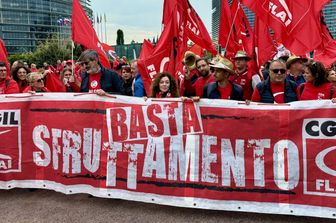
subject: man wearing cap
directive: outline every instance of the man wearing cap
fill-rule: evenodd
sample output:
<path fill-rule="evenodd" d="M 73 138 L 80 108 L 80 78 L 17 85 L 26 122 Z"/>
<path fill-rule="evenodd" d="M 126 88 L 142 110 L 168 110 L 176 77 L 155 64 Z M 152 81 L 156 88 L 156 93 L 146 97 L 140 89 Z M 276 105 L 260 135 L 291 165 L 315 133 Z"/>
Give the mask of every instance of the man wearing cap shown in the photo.
<path fill-rule="evenodd" d="M 195 63 L 199 78 L 193 83 L 191 78 L 189 75 L 185 75 L 184 84 L 185 89 L 184 91 L 185 95 L 202 97 L 203 93 L 203 90 L 206 85 L 210 83 L 215 82 L 215 80 L 214 76 L 210 73 L 210 69 L 209 64 L 206 58 L 198 58 Z"/>
<path fill-rule="evenodd" d="M 255 89 L 256 85 L 261 82 L 261 80 L 260 76 L 251 69 L 248 69 L 248 61 L 252 59 L 249 57 L 245 51 L 237 51 L 237 52 L 234 58 L 236 71 L 234 75 L 230 77 L 230 80 L 241 86 L 243 88 L 244 96 L 243 96 L 245 100 L 250 100 L 253 92 L 253 89 Z"/>
<path fill-rule="evenodd" d="M 304 59 L 298 56 L 294 55 L 291 55 L 287 60 L 286 64 L 288 71 L 289 69 L 289 73 L 285 79 L 293 81 L 299 85 L 305 82 L 305 80 L 303 76 L 303 72 L 304 68 L 303 63 Z"/>
<path fill-rule="evenodd" d="M 82 76 L 82 80 L 80 90 L 82 92 L 90 92 L 95 93 L 98 95 L 106 95 L 106 93 L 117 94 L 121 94 L 122 91 L 121 86 L 121 79 L 117 73 L 109 69 L 104 68 L 101 64 L 99 60 L 98 54 L 96 51 L 88 49 L 88 50 L 83 51 L 78 60 L 84 67 L 85 65 L 85 71 Z"/>
<path fill-rule="evenodd" d="M 233 75 L 234 74 L 233 65 L 229 60 L 225 58 L 221 58 L 221 59 L 214 64 L 215 65 L 209 65 L 214 68 L 214 73 L 215 79 L 216 81 L 205 86 L 204 90 L 203 91 L 203 98 L 218 99 L 244 100 L 243 99 L 243 91 L 242 87 L 237 84 L 236 84 L 229 80 L 229 76 Z"/>
<path fill-rule="evenodd" d="M 297 101 L 297 96 L 296 92 L 297 84 L 294 82 L 286 79 L 286 65 L 284 61 L 280 60 L 275 60 L 271 62 L 269 72 L 269 77 L 265 80 L 259 83 L 256 87 L 253 93 L 251 100 L 255 102 L 272 103 L 278 104 L 281 103 L 287 103 Z"/>

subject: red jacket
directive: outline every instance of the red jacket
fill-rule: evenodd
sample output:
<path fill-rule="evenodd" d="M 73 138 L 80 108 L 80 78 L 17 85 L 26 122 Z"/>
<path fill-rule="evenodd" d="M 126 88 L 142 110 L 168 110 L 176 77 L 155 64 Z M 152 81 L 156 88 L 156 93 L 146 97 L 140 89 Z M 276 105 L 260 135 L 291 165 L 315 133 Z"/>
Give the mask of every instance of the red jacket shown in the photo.
<path fill-rule="evenodd" d="M 20 93 L 20 90 L 18 85 L 16 81 L 9 78 L 4 79 L 6 80 L 0 82 L 0 93 L 3 94 L 7 94 Z"/>

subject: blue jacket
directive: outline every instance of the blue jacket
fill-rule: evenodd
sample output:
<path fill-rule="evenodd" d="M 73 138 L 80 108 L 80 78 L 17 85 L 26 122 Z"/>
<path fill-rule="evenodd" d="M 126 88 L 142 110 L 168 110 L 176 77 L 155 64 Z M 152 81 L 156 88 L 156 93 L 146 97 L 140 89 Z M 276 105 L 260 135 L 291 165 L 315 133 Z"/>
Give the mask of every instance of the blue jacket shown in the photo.
<path fill-rule="evenodd" d="M 139 97 L 147 96 L 146 95 L 146 93 L 143 83 L 141 76 L 138 72 L 135 77 L 134 88 L 134 96 Z"/>
<path fill-rule="evenodd" d="M 210 83 L 204 87 L 203 94 L 203 98 L 216 99 L 221 99 L 221 97 L 220 93 L 218 89 L 218 82 L 212 82 L 214 83 Z M 232 91 L 230 96 L 230 100 L 243 100 L 243 90 L 241 86 L 229 81 L 229 85 L 230 83 L 232 86 Z"/>
<path fill-rule="evenodd" d="M 120 76 L 115 72 L 109 69 L 107 69 L 101 66 L 101 72 L 102 74 L 100 80 L 101 89 L 108 93 L 113 94 L 122 94 L 123 90 L 122 89 L 122 82 Z M 86 71 L 82 76 L 82 80 L 80 90 L 82 92 L 88 92 L 89 90 L 89 75 Z"/>
<path fill-rule="evenodd" d="M 274 97 L 272 91 L 270 87 L 270 78 L 267 78 L 266 80 L 259 83 L 256 87 L 257 88 L 261 98 L 261 101 L 259 102 L 268 103 L 274 103 Z M 299 100 L 297 98 L 296 90 L 297 86 L 297 85 L 295 82 L 285 79 L 284 101 L 286 103 L 287 103 Z"/>
<path fill-rule="evenodd" d="M 296 80 L 295 82 L 294 77 L 295 76 L 293 76 L 289 74 L 288 74 L 286 78 L 288 80 L 290 80 L 294 82 L 299 86 L 300 84 L 305 83 L 305 79 L 304 79 L 303 75 L 299 75 Z"/>

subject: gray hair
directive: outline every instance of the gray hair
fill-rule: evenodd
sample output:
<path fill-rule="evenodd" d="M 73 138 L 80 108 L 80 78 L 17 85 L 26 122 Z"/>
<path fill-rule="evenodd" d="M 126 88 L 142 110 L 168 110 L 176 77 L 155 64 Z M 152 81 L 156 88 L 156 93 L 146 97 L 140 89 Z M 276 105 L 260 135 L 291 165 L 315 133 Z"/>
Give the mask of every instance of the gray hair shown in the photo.
<path fill-rule="evenodd" d="M 284 66 L 285 64 L 285 69 L 287 69 L 286 64 L 286 62 L 284 60 L 280 59 L 274 59 L 276 60 L 272 60 L 269 65 L 270 68 L 272 64 L 276 62 L 279 63 L 283 64 Z"/>
<path fill-rule="evenodd" d="M 78 60 L 80 62 L 87 60 L 94 61 L 92 60 L 96 60 L 99 61 L 99 57 L 97 52 L 96 51 L 91 49 L 86 49 L 88 50 L 83 51 L 79 57 Z"/>

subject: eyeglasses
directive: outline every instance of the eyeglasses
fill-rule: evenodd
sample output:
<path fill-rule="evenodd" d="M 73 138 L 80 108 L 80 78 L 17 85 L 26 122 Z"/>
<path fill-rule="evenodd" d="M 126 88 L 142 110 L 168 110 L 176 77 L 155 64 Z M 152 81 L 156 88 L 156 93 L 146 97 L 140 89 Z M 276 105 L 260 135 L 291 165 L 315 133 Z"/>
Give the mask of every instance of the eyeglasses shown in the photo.
<path fill-rule="evenodd" d="M 83 67 L 83 65 L 87 66 L 88 65 L 90 61 L 84 61 L 86 62 L 82 62 L 81 64 Z"/>
<path fill-rule="evenodd" d="M 45 81 L 41 78 L 42 79 L 37 79 L 36 82 L 41 83 Z"/>
<path fill-rule="evenodd" d="M 272 73 L 273 72 L 277 74 L 280 72 L 281 74 L 285 74 L 286 73 L 286 69 L 272 69 Z"/>

